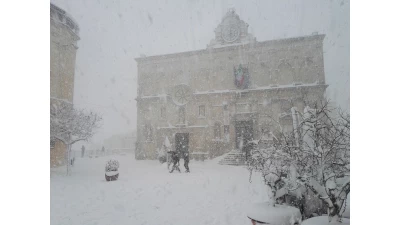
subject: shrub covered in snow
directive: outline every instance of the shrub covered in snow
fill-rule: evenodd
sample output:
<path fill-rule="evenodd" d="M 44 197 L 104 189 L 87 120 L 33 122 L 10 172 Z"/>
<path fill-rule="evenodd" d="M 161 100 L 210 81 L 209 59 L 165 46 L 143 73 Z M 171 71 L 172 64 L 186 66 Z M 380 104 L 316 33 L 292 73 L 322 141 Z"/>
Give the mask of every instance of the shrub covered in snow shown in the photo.
<path fill-rule="evenodd" d="M 343 218 L 341 222 L 335 221 L 329 222 L 329 220 L 328 216 L 317 216 L 319 217 L 314 217 L 306 220 L 301 223 L 303 225 L 348 225 L 350 224 L 350 220 L 345 218 Z"/>
<path fill-rule="evenodd" d="M 113 159 L 109 160 L 106 164 L 105 169 L 106 172 L 117 171 L 118 171 L 119 166 L 119 162 L 116 160 L 111 160 Z"/>
<path fill-rule="evenodd" d="M 247 214 L 248 218 L 263 223 L 269 224 L 290 225 L 300 224 L 302 219 L 299 209 L 290 206 L 280 205 L 275 205 L 268 202 L 258 203 L 252 204 L 250 208 L 248 209 Z"/>
<path fill-rule="evenodd" d="M 300 114 L 300 118 L 296 118 L 299 122 L 292 132 L 285 133 L 281 130 L 276 141 L 272 146 L 264 148 L 254 148 L 251 152 L 251 156 L 248 166 L 251 176 L 253 171 L 260 172 L 263 177 L 266 184 L 271 188 L 272 194 L 272 201 L 279 203 L 280 198 L 286 195 L 291 195 L 300 198 L 304 198 L 307 189 L 324 202 L 328 210 L 329 221 L 341 221 L 344 210 L 346 206 L 346 199 L 350 190 L 350 118 L 348 114 L 340 113 L 337 117 L 332 116 L 336 111 L 329 108 L 327 101 L 322 101 L 321 104 L 316 104 L 314 110 L 307 106 L 304 110 L 304 114 Z"/>

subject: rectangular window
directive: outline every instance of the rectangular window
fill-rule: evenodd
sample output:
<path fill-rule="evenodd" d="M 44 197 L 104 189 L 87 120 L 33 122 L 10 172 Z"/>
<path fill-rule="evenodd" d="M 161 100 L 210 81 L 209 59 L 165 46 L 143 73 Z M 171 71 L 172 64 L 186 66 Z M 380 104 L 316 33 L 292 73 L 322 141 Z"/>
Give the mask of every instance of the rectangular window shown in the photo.
<path fill-rule="evenodd" d="M 161 107 L 160 114 L 160 118 L 162 119 L 166 119 L 166 107 Z"/>
<path fill-rule="evenodd" d="M 185 109 L 184 107 L 180 107 L 179 110 L 178 119 L 179 119 L 178 123 L 180 124 L 184 124 L 185 122 Z"/>
<path fill-rule="evenodd" d="M 214 126 L 214 138 L 217 139 L 221 139 L 221 124 L 217 122 L 216 122 Z"/>
<path fill-rule="evenodd" d="M 200 105 L 199 108 L 199 117 L 205 117 L 205 105 Z"/>
<path fill-rule="evenodd" d="M 224 125 L 224 138 L 226 142 L 229 142 L 230 138 L 229 133 L 229 125 Z"/>

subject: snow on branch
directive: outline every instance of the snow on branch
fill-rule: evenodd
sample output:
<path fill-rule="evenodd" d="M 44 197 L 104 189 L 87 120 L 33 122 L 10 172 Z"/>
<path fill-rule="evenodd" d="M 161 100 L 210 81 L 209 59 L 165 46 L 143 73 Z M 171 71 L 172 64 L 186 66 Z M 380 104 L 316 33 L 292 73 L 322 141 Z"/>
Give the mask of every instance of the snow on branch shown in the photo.
<path fill-rule="evenodd" d="M 95 133 L 98 128 L 100 128 L 102 120 L 102 117 L 97 114 L 93 112 L 86 112 L 85 110 L 79 109 L 74 108 L 72 104 L 62 102 L 58 102 L 51 105 L 50 120 L 50 131 L 52 139 L 57 139 L 61 141 L 67 145 L 71 145 L 79 141 L 88 141 Z"/>
<path fill-rule="evenodd" d="M 306 187 L 320 197 L 327 204 L 330 221 L 334 218 L 339 221 L 341 220 L 344 203 L 350 191 L 350 118 L 349 114 L 331 107 L 329 101 L 324 99 L 311 106 L 305 106 L 303 114 L 299 113 L 297 129 L 285 133 L 280 130 L 274 143 L 267 148 L 258 146 L 251 151 L 251 159 L 248 163 L 249 172 L 256 171 L 261 172 L 266 184 L 271 187 L 275 199 L 283 195 L 298 191 L 293 195 L 301 195 L 301 187 Z"/>

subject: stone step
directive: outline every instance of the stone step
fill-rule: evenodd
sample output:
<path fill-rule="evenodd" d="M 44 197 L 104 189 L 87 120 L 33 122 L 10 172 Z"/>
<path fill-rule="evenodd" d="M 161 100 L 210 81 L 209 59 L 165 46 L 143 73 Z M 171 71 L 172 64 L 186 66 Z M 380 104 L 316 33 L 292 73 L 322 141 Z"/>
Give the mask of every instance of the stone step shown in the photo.
<path fill-rule="evenodd" d="M 244 157 L 246 156 L 238 155 L 228 155 L 223 158 L 230 157 L 236 157 L 234 158 L 239 157 Z"/>
<path fill-rule="evenodd" d="M 223 159 L 222 159 L 217 163 L 221 165 L 226 165 L 241 166 L 246 165 L 246 158 L 242 151 L 235 151 L 235 150 L 226 154 Z"/>
<path fill-rule="evenodd" d="M 245 157 L 227 157 L 223 159 L 237 160 L 235 159 L 244 160 L 245 160 Z"/>
<path fill-rule="evenodd" d="M 222 160 L 235 161 L 246 161 L 246 159 L 244 158 L 226 158 Z"/>
<path fill-rule="evenodd" d="M 243 159 L 238 158 L 232 159 L 227 159 L 225 158 L 219 161 L 246 161 L 243 157 Z"/>
<path fill-rule="evenodd" d="M 218 163 L 221 165 L 237 166 L 244 166 L 247 164 L 243 163 Z"/>
<path fill-rule="evenodd" d="M 247 162 L 243 160 L 237 160 L 239 161 L 233 160 L 222 160 L 218 163 L 223 164 L 228 164 L 226 163 L 235 164 L 244 164 Z"/>

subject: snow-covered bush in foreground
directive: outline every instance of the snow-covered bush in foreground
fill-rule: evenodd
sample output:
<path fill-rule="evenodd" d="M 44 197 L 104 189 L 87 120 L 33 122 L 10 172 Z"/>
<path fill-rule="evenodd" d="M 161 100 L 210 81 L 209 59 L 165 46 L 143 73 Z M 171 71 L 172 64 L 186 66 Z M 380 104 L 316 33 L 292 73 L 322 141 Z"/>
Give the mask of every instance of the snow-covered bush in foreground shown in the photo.
<path fill-rule="evenodd" d="M 268 224 L 291 225 L 300 224 L 302 219 L 301 213 L 297 208 L 289 206 L 281 205 L 275 205 L 268 202 L 258 203 L 252 204 L 247 213 L 248 218 L 252 220 L 257 221 Z"/>
<path fill-rule="evenodd" d="M 299 174 L 298 178 L 299 182 L 306 186 L 323 200 L 327 204 L 328 210 L 329 221 L 342 221 L 342 216 L 346 206 L 346 200 L 350 191 L 350 115 L 339 112 L 339 116 L 335 117 L 331 115 L 335 112 L 328 108 L 328 102 L 313 110 L 306 107 L 301 125 L 303 141 L 300 147 L 296 159 L 296 166 Z"/>
<path fill-rule="evenodd" d="M 119 162 L 116 160 L 111 160 L 113 159 L 109 160 L 106 164 L 105 169 L 106 172 L 117 171 L 118 171 L 119 166 Z"/>
<path fill-rule="evenodd" d="M 265 148 L 258 148 L 258 141 L 253 141 L 255 144 L 251 152 L 251 157 L 248 161 L 248 168 L 250 172 L 250 180 L 253 172 L 259 172 L 263 178 L 265 183 L 270 189 L 272 193 L 270 197 L 271 202 L 276 203 L 281 203 L 280 198 L 289 193 L 300 198 L 305 189 L 304 187 L 300 187 L 296 181 L 295 167 L 292 165 L 289 157 L 285 156 L 283 152 L 282 152 L 274 146 L 272 146 Z"/>
<path fill-rule="evenodd" d="M 106 163 L 105 170 L 105 179 L 108 181 L 113 181 L 117 180 L 119 176 L 119 172 L 118 170 L 119 166 L 119 162 L 116 160 L 110 160 Z"/>
<path fill-rule="evenodd" d="M 341 222 L 335 221 L 333 221 L 329 222 L 329 220 L 328 216 L 317 216 L 319 217 L 314 217 L 306 220 L 301 223 L 301 225 L 349 225 L 351 220 L 344 218 L 343 217 Z"/>
<path fill-rule="evenodd" d="M 342 215 L 346 207 L 346 199 L 350 190 L 350 116 L 341 112 L 337 117 L 332 116 L 333 110 L 329 109 L 328 102 L 322 102 L 313 109 L 306 107 L 300 119 L 299 124 L 293 132 L 285 133 L 281 132 L 272 147 L 261 149 L 253 149 L 249 168 L 250 172 L 255 171 L 261 172 L 266 184 L 272 189 L 272 200 L 276 203 L 280 197 L 285 195 L 304 196 L 305 191 L 304 187 L 309 189 L 323 201 L 328 208 L 328 221 L 342 221 Z"/>

